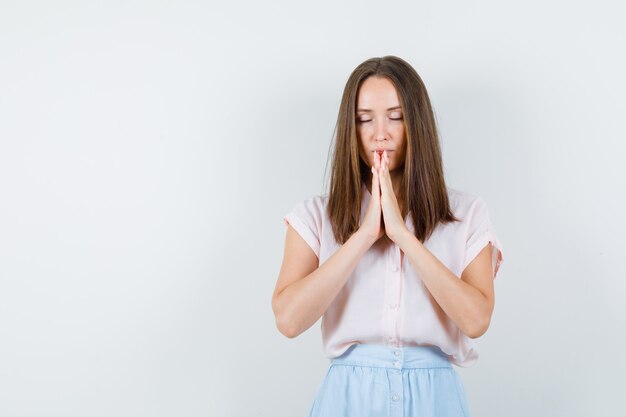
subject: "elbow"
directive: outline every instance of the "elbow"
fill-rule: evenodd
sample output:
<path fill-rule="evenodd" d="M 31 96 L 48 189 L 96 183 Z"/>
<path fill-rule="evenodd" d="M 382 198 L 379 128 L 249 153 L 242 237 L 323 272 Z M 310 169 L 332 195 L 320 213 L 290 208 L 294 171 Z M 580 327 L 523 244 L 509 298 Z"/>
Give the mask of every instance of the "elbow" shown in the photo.
<path fill-rule="evenodd" d="M 297 337 L 301 333 L 291 320 L 284 313 L 279 307 L 275 298 L 272 303 L 272 308 L 274 313 L 275 319 L 275 323 L 278 330 L 281 334 L 290 339 Z"/>
<path fill-rule="evenodd" d="M 467 315 L 467 320 L 464 324 L 463 333 L 472 339 L 478 338 L 485 334 L 489 328 L 493 310 L 494 303 L 493 302 L 493 296 L 484 303 Z"/>
<path fill-rule="evenodd" d="M 277 328 L 281 334 L 290 339 L 296 338 L 300 333 L 299 329 L 287 320 L 278 316 L 276 316 L 276 324 Z"/>
<path fill-rule="evenodd" d="M 489 327 L 490 323 L 490 316 L 484 316 L 473 320 L 469 322 L 464 331 L 465 335 L 472 339 L 478 338 L 485 334 Z"/>

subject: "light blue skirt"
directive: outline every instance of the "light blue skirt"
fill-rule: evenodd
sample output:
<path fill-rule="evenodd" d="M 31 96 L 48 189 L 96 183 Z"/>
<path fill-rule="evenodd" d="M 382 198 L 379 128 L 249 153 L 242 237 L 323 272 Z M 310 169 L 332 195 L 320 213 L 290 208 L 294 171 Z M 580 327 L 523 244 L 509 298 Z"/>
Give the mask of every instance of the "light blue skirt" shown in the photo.
<path fill-rule="evenodd" d="M 366 344 L 355 344 L 339 357 L 333 359 L 321 385 L 318 390 L 308 417 L 470 417 L 465 391 L 459 376 L 452 366 L 448 358 L 437 346 L 397 347 Z"/>

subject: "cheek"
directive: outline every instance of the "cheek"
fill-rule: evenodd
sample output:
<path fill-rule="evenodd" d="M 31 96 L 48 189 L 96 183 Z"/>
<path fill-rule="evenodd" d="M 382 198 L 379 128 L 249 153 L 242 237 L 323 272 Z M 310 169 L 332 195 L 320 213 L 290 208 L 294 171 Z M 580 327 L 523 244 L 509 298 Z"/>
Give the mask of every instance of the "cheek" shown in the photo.
<path fill-rule="evenodd" d="M 397 142 L 401 144 L 398 148 L 405 149 L 406 149 L 406 137 L 404 128 L 399 128 L 395 133 L 394 137 L 397 138 Z"/>
<path fill-rule="evenodd" d="M 405 129 L 403 125 L 398 125 L 394 130 L 394 135 L 398 138 L 402 138 L 402 140 L 404 140 L 405 134 Z"/>
<path fill-rule="evenodd" d="M 370 134 L 372 130 L 371 123 L 367 123 L 369 124 L 365 124 L 359 127 L 357 127 L 357 134 L 362 135 L 360 136 L 366 137 Z"/>

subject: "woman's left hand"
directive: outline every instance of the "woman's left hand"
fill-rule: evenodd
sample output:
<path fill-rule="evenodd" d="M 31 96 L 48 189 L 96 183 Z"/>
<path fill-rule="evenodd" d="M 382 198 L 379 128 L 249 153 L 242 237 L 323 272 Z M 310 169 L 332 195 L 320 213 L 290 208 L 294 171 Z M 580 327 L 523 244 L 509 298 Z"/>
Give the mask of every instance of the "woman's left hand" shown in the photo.
<path fill-rule="evenodd" d="M 379 159 L 377 152 L 375 155 L 375 167 L 378 171 L 379 175 L 379 182 L 381 190 L 381 206 L 383 214 L 385 232 L 390 239 L 395 242 L 395 238 L 400 236 L 404 231 L 408 231 L 400 210 L 398 202 L 394 192 L 391 178 L 388 167 L 389 159 L 386 150 Z"/>

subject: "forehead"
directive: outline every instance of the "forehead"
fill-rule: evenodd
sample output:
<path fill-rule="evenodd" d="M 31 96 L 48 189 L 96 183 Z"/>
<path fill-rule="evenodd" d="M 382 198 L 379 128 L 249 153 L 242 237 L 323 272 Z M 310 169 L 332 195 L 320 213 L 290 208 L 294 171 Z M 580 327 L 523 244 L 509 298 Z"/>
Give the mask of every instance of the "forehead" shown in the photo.
<path fill-rule="evenodd" d="M 360 87 L 357 99 L 357 109 L 375 109 L 380 108 L 385 109 L 400 105 L 400 101 L 394 85 L 388 78 L 372 76 L 363 81 Z"/>

